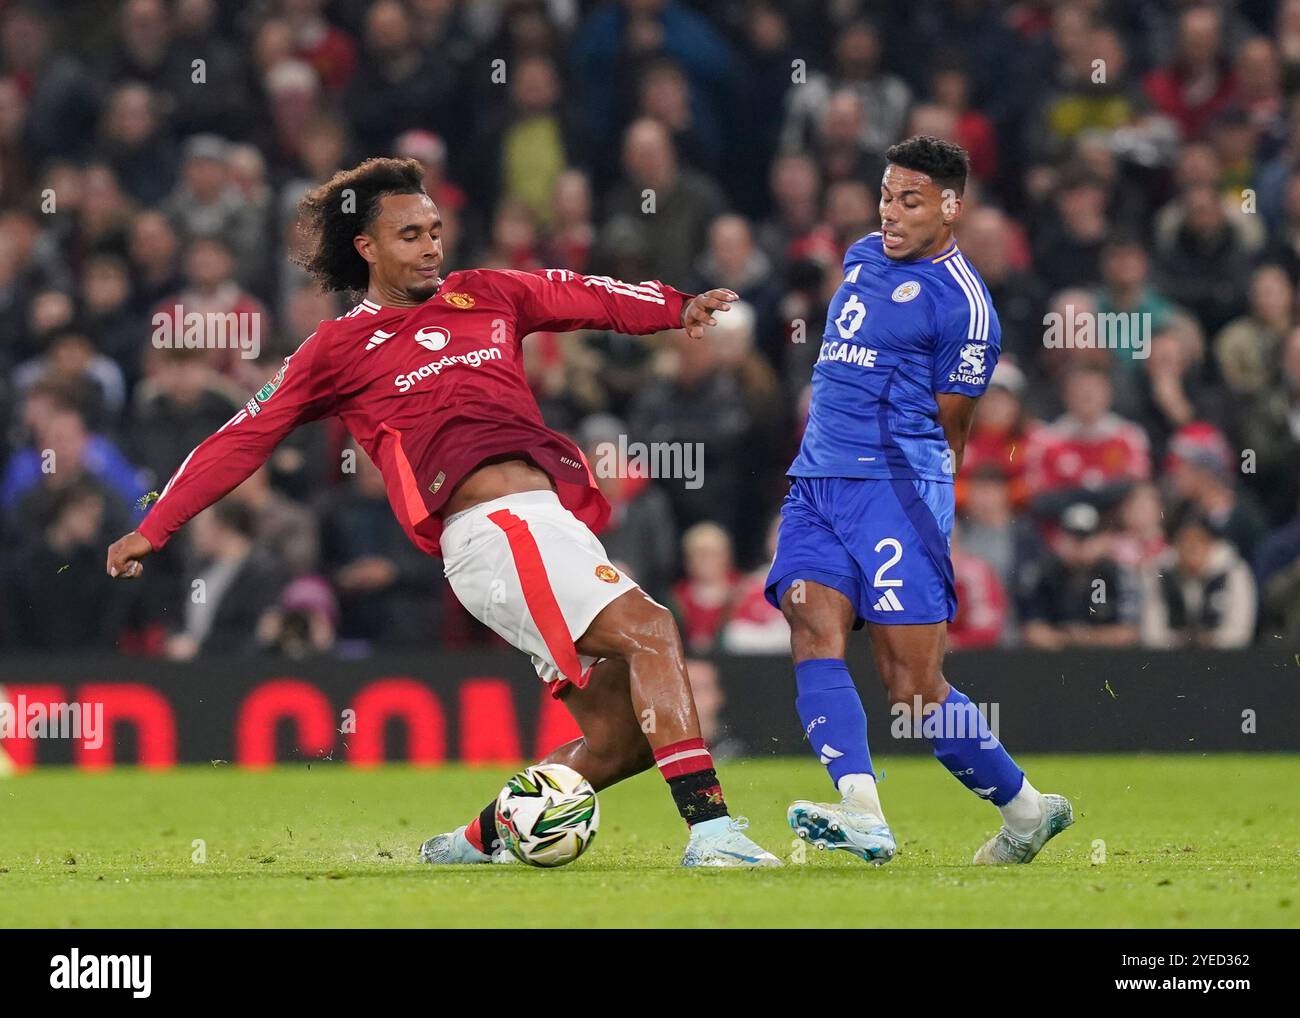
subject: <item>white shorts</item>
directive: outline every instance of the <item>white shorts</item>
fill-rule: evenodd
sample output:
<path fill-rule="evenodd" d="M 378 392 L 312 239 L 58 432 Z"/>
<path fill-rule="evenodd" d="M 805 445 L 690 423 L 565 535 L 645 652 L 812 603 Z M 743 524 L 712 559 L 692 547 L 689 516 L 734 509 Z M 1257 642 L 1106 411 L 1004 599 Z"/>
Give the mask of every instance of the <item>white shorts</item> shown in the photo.
<path fill-rule="evenodd" d="M 639 585 L 614 567 L 597 537 L 565 507 L 552 491 L 532 491 L 508 495 L 473 506 L 446 519 L 440 541 L 445 575 L 458 600 L 477 619 L 515 647 L 530 655 L 540 677 L 557 691 L 569 682 L 582 687 L 597 658 L 579 655 L 574 645 L 606 605 Z"/>

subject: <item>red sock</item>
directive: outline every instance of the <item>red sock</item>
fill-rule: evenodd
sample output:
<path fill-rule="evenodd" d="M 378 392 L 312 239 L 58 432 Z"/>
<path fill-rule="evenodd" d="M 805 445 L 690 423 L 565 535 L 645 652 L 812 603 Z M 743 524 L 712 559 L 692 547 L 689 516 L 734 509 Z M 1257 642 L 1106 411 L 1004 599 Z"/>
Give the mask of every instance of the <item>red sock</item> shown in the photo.
<path fill-rule="evenodd" d="M 475 818 L 470 822 L 465 831 L 465 837 L 474 848 L 481 852 L 486 852 L 483 843 L 481 831 L 481 820 L 479 816 L 475 816 Z"/>
<path fill-rule="evenodd" d="M 656 763 L 665 779 L 670 779 L 701 770 L 713 769 L 713 761 L 703 738 L 694 738 L 680 741 L 654 750 Z"/>
<path fill-rule="evenodd" d="M 658 766 L 668 783 L 675 802 L 683 819 L 690 825 L 728 815 L 724 797 L 718 781 L 711 756 L 702 737 L 681 741 L 655 750 L 654 755 Z"/>

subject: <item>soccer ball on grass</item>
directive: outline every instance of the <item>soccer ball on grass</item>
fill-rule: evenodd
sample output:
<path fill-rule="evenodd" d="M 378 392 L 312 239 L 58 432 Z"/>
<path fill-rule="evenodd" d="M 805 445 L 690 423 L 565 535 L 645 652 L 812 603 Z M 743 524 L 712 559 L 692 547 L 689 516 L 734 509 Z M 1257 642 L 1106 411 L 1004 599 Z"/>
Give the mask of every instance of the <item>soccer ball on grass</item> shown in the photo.
<path fill-rule="evenodd" d="M 497 798 L 495 818 L 498 835 L 513 855 L 521 861 L 530 865 L 548 868 L 562 866 L 578 858 L 594 839 L 599 823 L 599 809 L 595 792 L 589 782 L 574 770 L 562 764 L 538 764 L 527 768 L 510 778 Z"/>

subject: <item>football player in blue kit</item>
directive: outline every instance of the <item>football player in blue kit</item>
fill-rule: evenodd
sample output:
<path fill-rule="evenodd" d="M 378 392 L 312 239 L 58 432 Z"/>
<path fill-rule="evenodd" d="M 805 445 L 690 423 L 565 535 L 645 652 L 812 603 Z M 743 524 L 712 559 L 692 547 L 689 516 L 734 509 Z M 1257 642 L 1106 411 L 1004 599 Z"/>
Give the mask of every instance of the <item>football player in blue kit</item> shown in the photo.
<path fill-rule="evenodd" d="M 838 804 L 798 800 L 789 807 L 788 822 L 801 837 L 824 848 L 845 850 L 878 865 L 894 857 L 896 844 L 881 807 L 867 740 L 866 713 L 844 658 L 849 633 L 866 624 L 877 669 L 891 702 L 908 712 L 911 729 L 930 741 L 936 758 L 973 793 L 992 802 L 1003 815 L 1002 830 L 975 853 L 974 863 L 1027 863 L 1074 818 L 1065 797 L 1037 792 L 991 731 L 984 716 L 942 673 L 947 624 L 955 617 L 956 601 L 950 543 L 954 514 L 953 485 L 976 408 L 999 356 L 1001 331 L 988 291 L 953 239 L 968 170 L 967 153 L 950 142 L 918 135 L 889 148 L 880 199 L 881 230 L 853 243 L 844 257 L 844 278 L 828 309 L 827 324 L 813 373 L 811 406 L 801 448 L 793 464 L 766 593 L 790 623 L 799 715 L 808 740 L 843 798 Z"/>

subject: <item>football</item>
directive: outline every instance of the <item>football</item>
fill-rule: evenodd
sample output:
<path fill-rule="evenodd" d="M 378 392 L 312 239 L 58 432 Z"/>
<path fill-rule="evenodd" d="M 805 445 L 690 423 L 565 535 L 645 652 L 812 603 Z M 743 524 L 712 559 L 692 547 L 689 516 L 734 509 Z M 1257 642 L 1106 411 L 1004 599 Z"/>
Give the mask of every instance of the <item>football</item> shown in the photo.
<path fill-rule="evenodd" d="M 538 867 L 551 868 L 568 864 L 580 856 L 595 837 L 599 822 L 599 809 L 595 791 L 589 782 L 574 770 L 562 764 L 539 764 L 522 770 L 509 779 L 497 798 L 495 815 L 498 834 L 513 855 L 524 863 Z"/>

